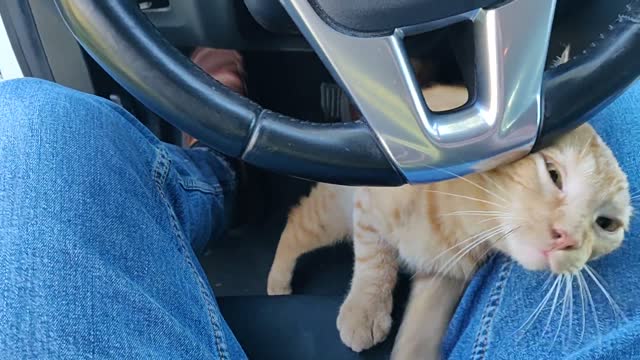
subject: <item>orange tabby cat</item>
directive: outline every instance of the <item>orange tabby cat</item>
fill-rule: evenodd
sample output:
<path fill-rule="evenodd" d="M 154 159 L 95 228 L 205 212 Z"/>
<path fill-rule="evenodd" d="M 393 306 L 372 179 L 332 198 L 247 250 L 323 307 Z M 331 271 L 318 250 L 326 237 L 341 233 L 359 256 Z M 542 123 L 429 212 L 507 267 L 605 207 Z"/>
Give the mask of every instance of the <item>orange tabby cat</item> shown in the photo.
<path fill-rule="evenodd" d="M 394 359 L 437 359 L 440 342 L 454 309 L 469 277 L 492 250 L 503 252 L 529 270 L 548 269 L 557 274 L 578 272 L 590 260 L 611 252 L 620 246 L 631 215 L 630 197 L 627 180 L 609 149 L 589 125 L 583 125 L 544 150 L 490 171 L 438 183 L 390 188 L 341 186 L 320 184 L 292 211 L 280 241 L 268 280 L 269 295 L 291 293 L 290 283 L 296 260 L 302 254 L 349 237 L 354 239 L 355 267 L 350 290 L 340 310 L 337 323 L 342 341 L 354 351 L 366 349 L 385 339 L 391 327 L 392 294 L 400 261 L 414 273 L 412 294 L 392 353 Z M 424 90 L 431 109 L 454 107 L 466 103 L 466 90 L 456 87 L 439 86 Z"/>

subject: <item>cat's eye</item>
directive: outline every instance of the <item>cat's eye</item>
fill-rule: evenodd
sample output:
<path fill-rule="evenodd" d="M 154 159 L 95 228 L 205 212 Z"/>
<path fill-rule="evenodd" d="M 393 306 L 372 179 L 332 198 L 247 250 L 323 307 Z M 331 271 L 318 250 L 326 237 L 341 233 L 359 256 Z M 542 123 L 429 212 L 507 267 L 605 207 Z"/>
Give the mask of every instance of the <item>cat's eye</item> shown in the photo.
<path fill-rule="evenodd" d="M 562 180 L 560 172 L 553 163 L 549 162 L 546 162 L 546 165 L 549 176 L 552 181 L 556 186 L 558 189 L 562 190 Z"/>
<path fill-rule="evenodd" d="M 621 225 L 618 221 L 607 217 L 601 216 L 596 219 L 596 223 L 601 229 L 606 231 L 609 232 L 613 232 L 619 229 Z"/>

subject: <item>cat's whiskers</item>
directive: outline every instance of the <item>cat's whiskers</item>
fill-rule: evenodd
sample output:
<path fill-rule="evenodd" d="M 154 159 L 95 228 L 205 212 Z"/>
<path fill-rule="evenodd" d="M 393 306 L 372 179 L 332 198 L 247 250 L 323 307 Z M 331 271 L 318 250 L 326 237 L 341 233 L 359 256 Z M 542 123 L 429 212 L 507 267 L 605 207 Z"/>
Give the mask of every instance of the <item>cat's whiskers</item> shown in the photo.
<path fill-rule="evenodd" d="M 573 284 L 575 279 L 578 286 L 581 308 L 581 327 L 579 339 L 579 344 L 583 343 L 584 335 L 586 328 L 587 308 L 590 308 L 596 328 L 598 339 L 600 342 L 600 325 L 594 301 L 588 284 L 582 272 L 583 270 L 598 287 L 608 301 L 616 320 L 621 319 L 626 322 L 626 317 L 607 289 L 605 288 L 604 281 L 595 270 L 590 265 L 585 265 L 581 271 L 574 273 L 557 275 L 550 288 L 534 311 L 525 322 L 516 332 L 522 331 L 526 332 L 539 316 L 548 303 L 551 302 L 548 318 L 542 332 L 543 335 L 547 333 L 548 328 L 556 313 L 556 309 L 560 307 L 560 316 L 558 320 L 558 325 L 553 338 L 552 346 L 557 341 L 563 326 L 566 317 L 568 316 L 569 329 L 567 334 L 563 333 L 562 340 L 564 345 L 570 343 L 573 329 L 573 315 L 574 311 L 573 307 L 574 299 Z M 543 285 L 544 289 L 553 277 L 552 273 Z"/>
<path fill-rule="evenodd" d="M 555 277 L 554 273 L 550 272 L 549 275 L 543 284 L 542 289 L 544 290 L 548 287 L 551 282 L 551 280 L 555 278 Z"/>
<path fill-rule="evenodd" d="M 580 274 L 579 274 L 575 277 L 577 277 L 577 281 L 580 293 L 581 306 L 582 310 L 582 324 L 580 336 L 579 344 L 581 344 L 583 340 L 586 325 L 586 321 L 585 300 L 586 302 L 584 288 L 582 283 L 580 280 Z"/>
<path fill-rule="evenodd" d="M 573 282 L 574 276 L 572 273 L 571 276 L 570 281 L 568 289 L 569 293 L 569 304 L 568 308 L 569 314 L 569 329 L 568 333 L 569 337 L 568 341 L 571 341 L 573 328 L 572 329 L 573 319 L 573 305 L 574 301 L 573 290 Z"/>
<path fill-rule="evenodd" d="M 507 196 L 510 194 L 504 188 L 499 185 L 489 176 L 485 173 L 481 173 L 480 175 L 486 180 L 490 182 L 496 189 L 500 190 L 500 191 L 503 195 Z"/>
<path fill-rule="evenodd" d="M 636 204 L 640 198 L 640 193 L 633 195 L 630 197 L 630 201 L 631 205 L 636 205 Z"/>
<path fill-rule="evenodd" d="M 439 272 L 442 276 L 446 275 L 448 270 L 454 266 L 456 262 L 460 261 L 464 256 L 470 252 L 476 247 L 489 240 L 494 236 L 503 232 L 503 235 L 491 244 L 494 245 L 498 242 L 518 229 L 521 226 L 517 226 L 507 231 L 503 230 L 508 226 L 500 224 L 473 235 L 464 240 L 458 242 L 454 245 L 446 249 L 430 260 L 430 263 L 434 263 L 438 259 L 450 251 L 466 243 L 472 242 L 471 244 L 467 244 L 464 248 L 460 250 L 443 266 L 443 270 Z M 493 249 L 489 246 L 476 262 L 477 267 L 478 262 L 484 259 L 484 257 Z M 465 273 L 465 277 L 469 276 Z"/>
<path fill-rule="evenodd" d="M 640 189 L 637 189 L 629 193 L 630 199 L 630 200 L 633 204 L 636 200 L 640 199 Z"/>
<path fill-rule="evenodd" d="M 488 210 L 458 210 L 452 212 L 441 214 L 440 216 L 462 215 L 467 214 L 491 214 L 489 215 L 498 214 L 503 214 L 508 215 L 508 213 L 504 211 Z"/>
<path fill-rule="evenodd" d="M 562 327 L 565 314 L 568 306 L 568 302 L 574 300 L 569 298 L 570 288 L 572 287 L 573 275 L 571 274 L 564 274 L 562 275 L 565 279 L 564 283 L 565 285 L 564 296 L 562 300 L 562 305 L 560 317 L 558 326 L 556 331 L 552 343 L 552 347 L 556 341 Z"/>
<path fill-rule="evenodd" d="M 527 219 L 516 217 L 500 216 L 497 216 L 493 217 L 487 218 L 478 222 L 478 224 L 482 224 L 484 223 L 493 221 L 498 220 L 521 220 L 527 222 Z"/>
<path fill-rule="evenodd" d="M 529 219 L 521 217 L 514 216 L 506 212 L 500 211 L 471 210 L 463 210 L 459 211 L 456 211 L 439 215 L 439 217 L 459 216 L 464 215 L 464 216 L 481 217 L 488 217 L 476 223 L 478 225 L 497 220 L 508 220 L 517 221 L 525 223 L 529 223 Z"/>
<path fill-rule="evenodd" d="M 444 275 L 469 253 L 482 244 L 490 240 L 494 236 L 502 234 L 492 245 L 494 245 L 518 229 L 521 225 L 518 224 L 509 229 L 509 225 L 499 224 L 488 229 L 472 235 L 466 239 L 457 242 L 457 243 L 441 252 L 429 261 L 433 263 L 438 259 L 452 250 L 464 245 L 464 247 L 456 252 L 441 268 L 443 268 L 439 273 Z M 488 217 L 476 223 L 478 225 L 491 221 L 498 220 L 515 220 L 528 221 L 528 219 L 514 216 L 504 211 L 496 210 L 459 210 L 439 215 L 439 217 L 458 216 L 471 216 Z M 475 267 L 477 267 L 478 263 L 484 259 L 488 253 L 493 249 L 490 245 L 479 258 L 475 260 Z M 465 273 L 465 278 L 469 275 Z M 493 205 L 499 206 L 498 203 Z"/>
<path fill-rule="evenodd" d="M 489 233 L 488 233 L 472 242 L 464 247 L 451 257 L 441 268 L 439 272 L 443 277 L 447 275 L 450 270 L 467 254 L 475 248 L 483 243 L 492 236 L 500 232 L 500 229 L 497 229 Z M 465 272 L 465 278 L 467 275 Z"/>
<path fill-rule="evenodd" d="M 563 326 L 565 317 L 568 316 L 569 329 L 567 334 L 563 333 L 562 340 L 563 345 L 570 343 L 573 329 L 573 305 L 574 301 L 573 284 L 575 279 L 579 286 L 582 312 L 582 326 L 580 336 L 580 343 L 582 342 L 586 326 L 586 310 L 585 308 L 586 300 L 585 290 L 587 286 L 580 272 L 574 273 L 555 275 L 552 272 L 543 284 L 542 288 L 545 289 L 551 282 L 551 286 L 533 312 L 516 332 L 521 332 L 525 333 L 537 319 L 551 299 L 551 304 L 548 317 L 542 332 L 542 335 L 546 334 L 553 319 L 556 314 L 556 309 L 560 307 L 560 317 L 558 321 L 558 325 L 553 338 L 551 346 L 557 341 Z M 595 315 L 595 308 L 591 299 L 596 324 L 599 324 Z M 551 281 L 555 276 L 555 281 Z"/>
<path fill-rule="evenodd" d="M 488 241 L 493 237 L 500 234 L 505 234 L 510 232 L 514 230 L 514 228 L 507 225 L 499 225 L 496 229 L 487 233 L 480 238 L 467 245 L 457 253 L 442 266 L 441 274 L 444 276 L 446 274 L 462 259 L 473 250 L 482 244 Z"/>
<path fill-rule="evenodd" d="M 465 250 L 470 247 L 472 248 L 481 244 L 485 236 L 489 235 L 490 236 L 497 231 L 498 231 L 501 225 L 499 225 L 472 236 L 466 239 L 443 251 L 429 261 L 430 264 L 434 264 L 436 261 L 438 259 L 450 251 L 462 245 L 462 244 L 470 242 L 470 244 L 465 245 L 465 247 L 452 256 L 445 264 L 442 269 L 439 273 L 444 277 L 447 273 L 445 268 L 450 263 L 456 259 L 458 255 L 465 251 Z"/>
<path fill-rule="evenodd" d="M 600 327 L 594 302 L 588 285 L 583 275 L 582 276 L 582 272 L 577 272 L 578 279 L 582 284 L 589 302 L 596 328 L 596 330 L 598 334 L 598 342 L 600 339 Z"/>
<path fill-rule="evenodd" d="M 595 137 L 596 135 L 594 134 L 588 139 L 583 147 L 583 148 L 578 157 L 578 159 L 581 159 L 584 155 L 589 146 Z"/>
<path fill-rule="evenodd" d="M 520 226 L 516 226 L 516 227 L 505 233 L 493 242 L 492 242 L 491 246 L 488 246 L 487 249 L 475 262 L 474 268 L 477 268 L 480 262 L 484 260 L 490 251 L 493 250 L 493 246 L 494 246 L 499 242 L 516 231 L 520 228 Z M 469 280 L 468 279 L 466 275 L 465 277 L 465 281 Z"/>
<path fill-rule="evenodd" d="M 552 304 L 551 303 L 551 308 L 549 312 L 549 316 L 546 323 L 542 333 L 543 335 L 546 334 L 548 328 L 554 315 L 557 304 L 558 296 L 559 298 L 560 289 L 564 283 L 565 279 L 563 275 L 558 275 L 558 278 L 560 278 L 560 282 L 559 286 L 555 289 L 555 293 Z"/>
<path fill-rule="evenodd" d="M 488 189 L 465 177 L 460 176 L 456 175 L 457 178 L 462 180 L 472 185 L 481 190 L 485 191 L 487 194 L 492 195 L 498 199 L 503 201 L 506 204 L 510 203 L 505 199 L 494 192 L 489 190 Z"/>
<path fill-rule="evenodd" d="M 595 274 L 595 270 L 588 265 L 585 265 L 584 269 L 585 271 L 599 288 L 605 296 L 612 310 L 617 322 L 619 316 L 621 320 L 626 321 L 626 317 L 620 308 L 612 297 Z"/>
<path fill-rule="evenodd" d="M 542 311 L 542 310 L 546 305 L 556 289 L 559 289 L 563 278 L 557 275 L 550 288 L 539 304 L 533 312 L 521 326 L 517 329 L 515 333 L 522 332 L 522 334 L 526 333 L 526 332 L 535 321 L 538 317 Z"/>
<path fill-rule="evenodd" d="M 441 171 L 450 175 L 456 178 L 466 182 L 481 190 L 485 191 L 486 193 L 491 195 L 502 201 L 506 204 L 508 204 L 508 201 L 502 197 L 482 186 L 471 180 L 459 175 L 449 171 L 445 169 L 434 167 L 430 167 L 433 169 Z"/>
<path fill-rule="evenodd" d="M 500 224 L 485 230 L 479 233 L 474 234 L 465 239 L 461 241 L 458 241 L 457 243 L 441 252 L 429 261 L 432 263 L 450 251 L 462 245 L 471 241 L 473 241 L 479 237 L 483 236 L 488 233 L 494 231 L 499 228 L 504 226 Z"/>
<path fill-rule="evenodd" d="M 444 195 L 448 195 L 454 197 L 460 198 L 487 204 L 506 209 L 507 207 L 506 205 L 502 205 L 491 201 L 477 198 L 469 196 L 453 193 L 443 191 L 427 189 L 423 189 L 423 191 L 433 193 Z"/>
<path fill-rule="evenodd" d="M 508 213 L 503 211 L 481 210 L 458 210 L 460 211 L 455 211 L 439 215 L 440 217 L 444 217 L 458 215 L 470 215 L 474 216 L 489 215 L 504 216 L 508 216 L 512 217 L 512 215 Z"/>
<path fill-rule="evenodd" d="M 459 255 L 467 250 L 476 246 L 480 244 L 480 243 L 489 239 L 493 236 L 502 232 L 505 226 L 501 224 L 481 232 L 474 236 L 473 236 L 476 240 L 466 245 L 453 256 L 449 261 L 451 261 Z M 446 264 L 445 267 L 446 269 Z"/>

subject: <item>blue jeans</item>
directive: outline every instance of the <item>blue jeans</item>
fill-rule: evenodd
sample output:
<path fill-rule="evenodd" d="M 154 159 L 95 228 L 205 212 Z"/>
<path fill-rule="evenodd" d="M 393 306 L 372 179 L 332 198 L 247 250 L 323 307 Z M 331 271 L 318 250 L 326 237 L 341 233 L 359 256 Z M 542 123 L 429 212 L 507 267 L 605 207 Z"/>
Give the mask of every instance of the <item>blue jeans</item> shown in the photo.
<path fill-rule="evenodd" d="M 185 150 L 162 143 L 132 116 L 111 102 L 34 79 L 0 82 L 0 259 L 0 359 L 53 359 L 94 358 L 238 359 L 246 357 L 220 314 L 212 291 L 195 253 L 223 228 L 225 220 L 224 203 L 234 186 L 234 175 L 226 163 L 206 149 Z"/>
<path fill-rule="evenodd" d="M 162 143 L 128 113 L 108 101 L 75 92 L 44 81 L 25 79 L 0 83 L 0 271 L 0 358 L 131 358 L 240 359 L 246 357 L 218 310 L 212 291 L 195 255 L 209 239 L 219 237 L 226 221 L 225 209 L 234 188 L 234 173 L 225 162 L 207 149 L 186 150 Z M 443 346 L 446 357 L 456 359 L 533 359 L 566 357 L 583 358 L 631 358 L 640 356 L 640 345 L 634 342 L 640 334 L 640 264 L 640 245 L 635 239 L 636 219 L 622 249 L 593 264 L 628 319 L 618 323 L 605 298 L 593 282 L 589 282 L 599 325 L 588 308 L 584 334 L 580 337 L 582 313 L 579 298 L 573 305 L 571 332 L 566 309 L 558 337 L 553 341 L 561 317 L 558 308 L 547 327 L 548 307 L 526 332 L 517 331 L 544 298 L 543 286 L 548 274 L 528 272 L 502 256 L 493 257 L 474 277 L 453 318 Z M 593 123 L 614 150 L 634 187 L 640 177 L 635 142 L 640 136 L 635 116 L 640 107 L 640 87 L 636 86 L 595 118 Z"/>
<path fill-rule="evenodd" d="M 573 283 L 573 303 L 567 302 L 563 312 L 561 303 L 551 315 L 552 296 L 530 327 L 523 326 L 543 300 L 550 287 L 548 273 L 526 271 L 515 263 L 503 256 L 496 256 L 475 275 L 455 313 L 443 346 L 446 357 L 456 359 L 636 359 L 640 358 L 640 245 L 640 218 L 635 215 L 622 247 L 615 252 L 589 264 L 600 274 L 606 289 L 623 312 L 626 319 L 622 319 L 613 312 L 608 300 L 598 286 L 584 273 L 595 307 L 585 304 L 585 318 L 584 335 L 582 321 L 583 311 L 578 283 Z M 632 194 L 638 194 L 640 186 L 640 84 L 636 83 L 614 102 L 595 116 L 590 122 L 615 154 L 621 166 L 628 176 Z M 566 294 L 561 292 L 557 304 Z"/>

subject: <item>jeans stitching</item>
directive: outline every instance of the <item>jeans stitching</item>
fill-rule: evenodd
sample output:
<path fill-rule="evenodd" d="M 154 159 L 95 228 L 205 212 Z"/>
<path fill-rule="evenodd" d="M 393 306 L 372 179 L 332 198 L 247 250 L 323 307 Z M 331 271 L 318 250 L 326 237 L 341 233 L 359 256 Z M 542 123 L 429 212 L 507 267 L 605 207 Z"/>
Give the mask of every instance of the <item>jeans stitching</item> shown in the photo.
<path fill-rule="evenodd" d="M 227 349 L 223 330 L 218 318 L 215 314 L 212 298 L 207 289 L 207 287 L 198 273 L 195 265 L 189 256 L 185 239 L 177 218 L 163 189 L 170 167 L 170 160 L 166 151 L 162 148 L 158 148 L 157 159 L 153 169 L 154 181 L 169 215 L 175 235 L 177 237 L 180 250 L 184 257 L 186 262 L 194 276 L 198 285 L 202 298 L 206 305 L 210 322 L 212 326 L 217 350 L 220 358 L 224 360 L 229 359 L 229 355 Z"/>
<path fill-rule="evenodd" d="M 197 191 L 217 196 L 223 193 L 223 187 L 219 184 L 208 184 L 201 181 L 196 180 L 189 178 L 180 177 L 178 181 L 183 188 L 188 191 Z"/>
<path fill-rule="evenodd" d="M 209 153 L 213 155 L 222 165 L 225 169 L 225 173 L 227 174 L 231 174 L 230 178 L 224 181 L 230 182 L 234 182 L 235 180 L 235 171 L 232 167 L 231 165 L 225 157 L 211 148 L 207 146 L 205 147 L 195 147 L 191 149 L 193 150 L 200 151 L 204 151 Z"/>
<path fill-rule="evenodd" d="M 481 360 L 485 358 L 489 345 L 489 339 L 494 318 L 500 305 L 504 293 L 504 289 L 511 272 L 513 262 L 510 260 L 502 260 L 506 262 L 502 266 L 498 276 L 498 280 L 492 290 L 488 301 L 480 321 L 480 325 L 472 351 L 471 358 L 475 360 Z"/>

